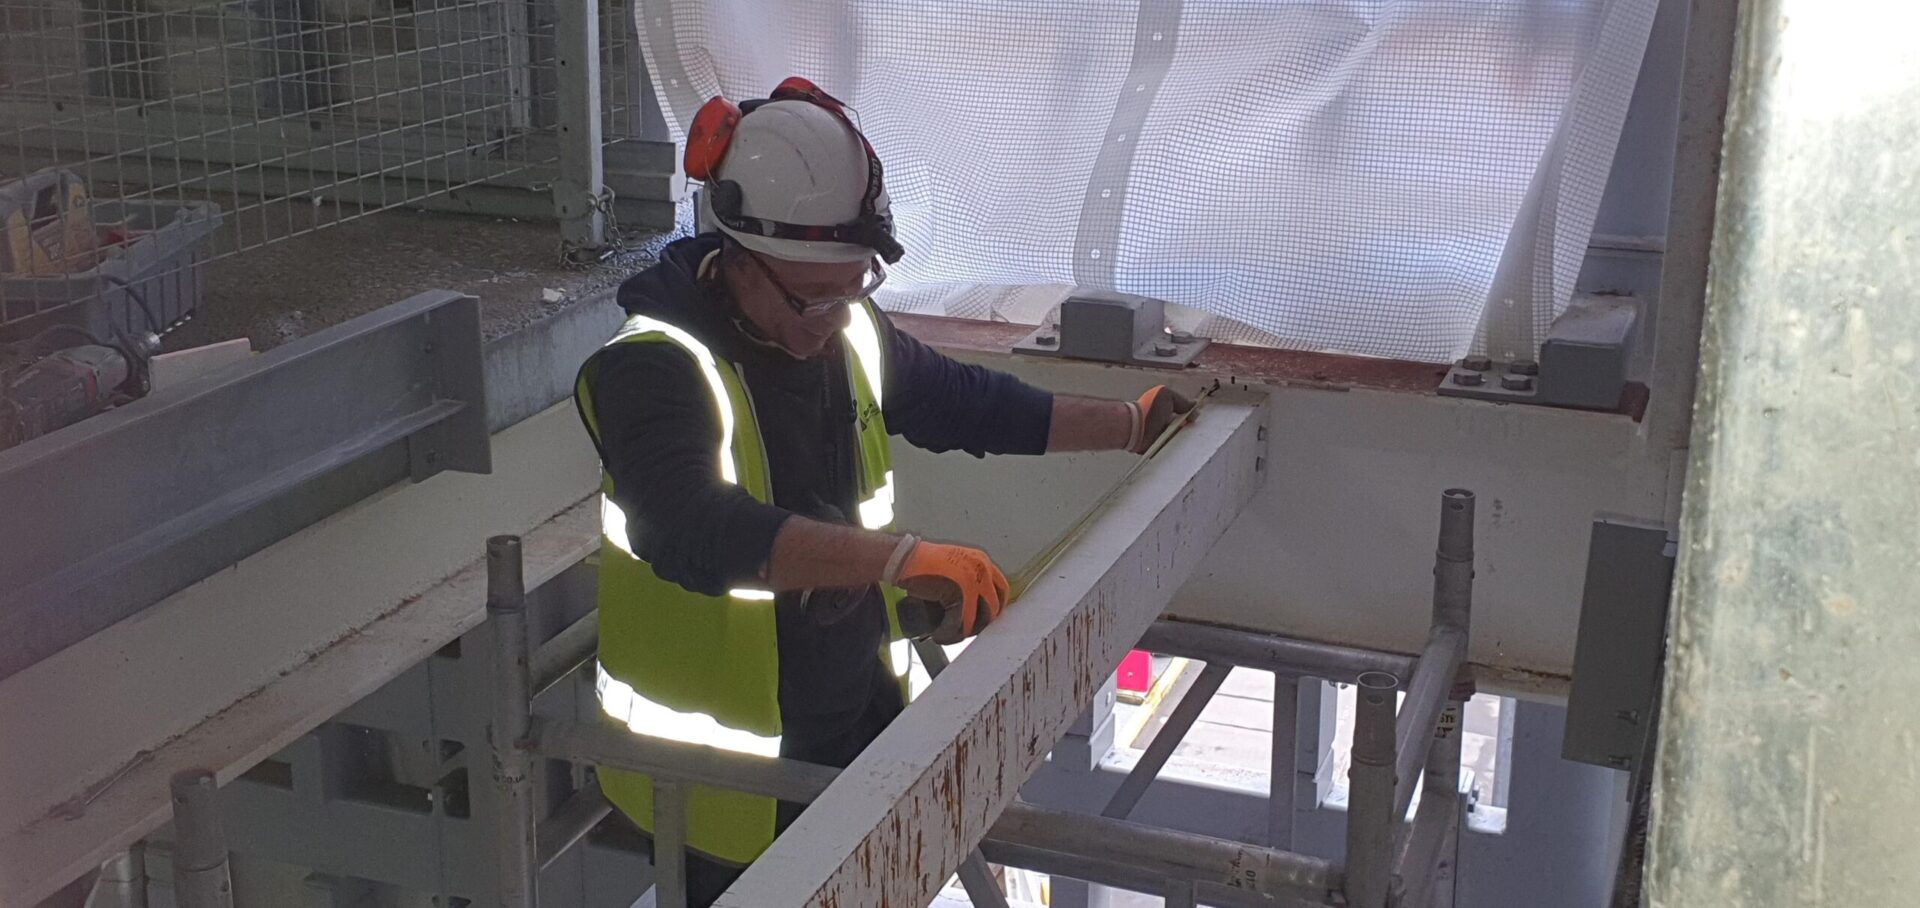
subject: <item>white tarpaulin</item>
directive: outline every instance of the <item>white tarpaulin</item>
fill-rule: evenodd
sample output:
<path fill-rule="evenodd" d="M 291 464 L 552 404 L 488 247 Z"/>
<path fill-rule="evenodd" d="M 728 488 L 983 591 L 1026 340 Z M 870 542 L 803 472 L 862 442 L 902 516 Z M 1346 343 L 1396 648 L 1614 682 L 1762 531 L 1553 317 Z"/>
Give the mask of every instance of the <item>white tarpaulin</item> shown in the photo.
<path fill-rule="evenodd" d="M 805 75 L 853 106 L 883 160 L 907 258 L 892 270 L 890 307 L 974 317 L 1005 316 L 990 293 L 956 292 L 953 285 L 1079 284 L 1153 296 L 1210 313 L 1205 331 L 1224 338 L 1440 362 L 1480 343 L 1497 351 L 1531 349 L 1572 292 L 1654 13 L 1657 0 L 1325 0 L 640 0 L 638 10 L 649 70 L 678 137 L 708 96 L 762 97 L 786 75 Z"/>

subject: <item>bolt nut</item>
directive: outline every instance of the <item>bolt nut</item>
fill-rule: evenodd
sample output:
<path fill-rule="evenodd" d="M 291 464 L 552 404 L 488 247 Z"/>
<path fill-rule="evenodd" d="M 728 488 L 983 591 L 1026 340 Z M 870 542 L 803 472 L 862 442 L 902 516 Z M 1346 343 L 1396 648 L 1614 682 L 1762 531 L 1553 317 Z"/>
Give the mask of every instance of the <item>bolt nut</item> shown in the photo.
<path fill-rule="evenodd" d="M 1174 357 L 1178 352 L 1176 346 L 1170 343 L 1156 343 L 1153 348 L 1154 355 L 1160 357 Z"/>
<path fill-rule="evenodd" d="M 1193 343 L 1196 339 L 1192 333 L 1180 330 L 1175 330 L 1170 333 L 1171 338 L 1175 344 L 1188 344 Z"/>
<path fill-rule="evenodd" d="M 1044 347 L 1054 347 L 1058 345 L 1058 336 L 1051 334 L 1042 334 L 1035 336 L 1034 341 L 1038 345 Z"/>
<path fill-rule="evenodd" d="M 1537 362 L 1532 360 L 1515 360 L 1508 365 L 1508 373 L 1525 376 L 1533 376 L 1539 374 L 1539 366 Z"/>
<path fill-rule="evenodd" d="M 1480 386 L 1485 382 L 1482 375 L 1476 372 L 1457 372 L 1452 375 L 1452 382 L 1457 385 L 1468 387 Z"/>
<path fill-rule="evenodd" d="M 1490 356 L 1470 356 L 1460 361 L 1461 368 L 1478 372 L 1483 372 L 1491 370 L 1493 365 Z"/>
<path fill-rule="evenodd" d="M 1510 374 L 1502 377 L 1501 384 L 1503 389 L 1511 391 L 1532 391 L 1534 387 L 1534 380 L 1524 375 Z"/>

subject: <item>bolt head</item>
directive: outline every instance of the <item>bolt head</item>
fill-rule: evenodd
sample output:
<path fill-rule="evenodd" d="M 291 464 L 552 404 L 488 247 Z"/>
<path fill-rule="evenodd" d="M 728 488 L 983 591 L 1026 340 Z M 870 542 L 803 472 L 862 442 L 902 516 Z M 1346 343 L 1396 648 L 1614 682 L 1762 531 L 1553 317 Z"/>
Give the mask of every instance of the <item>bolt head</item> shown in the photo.
<path fill-rule="evenodd" d="M 1510 374 L 1502 377 L 1501 384 L 1505 390 L 1514 391 L 1531 391 L 1534 387 L 1534 382 L 1532 378 L 1522 375 Z"/>
<path fill-rule="evenodd" d="M 1487 356 L 1469 356 L 1462 360 L 1460 364 L 1462 368 L 1473 371 L 1482 372 L 1491 370 L 1492 366 L 1491 358 Z"/>
<path fill-rule="evenodd" d="M 1473 387 L 1482 385 L 1484 381 L 1483 376 L 1476 372 L 1457 372 L 1452 375 L 1452 380 L 1454 384 L 1467 387 Z"/>
<path fill-rule="evenodd" d="M 1170 343 L 1159 343 L 1154 346 L 1153 351 L 1156 356 L 1161 357 L 1174 357 L 1178 352 L 1176 346 Z"/>
<path fill-rule="evenodd" d="M 1176 330 L 1171 332 L 1170 336 L 1175 344 L 1188 344 L 1193 343 L 1196 339 L 1192 333 L 1185 331 Z"/>
<path fill-rule="evenodd" d="M 1044 347 L 1053 347 L 1058 345 L 1058 336 L 1051 334 L 1041 334 L 1034 337 L 1034 342 L 1038 345 Z"/>
<path fill-rule="evenodd" d="M 1538 375 L 1539 369 L 1538 362 L 1531 360 L 1516 360 L 1508 365 L 1508 372 L 1515 375 L 1530 376 Z"/>

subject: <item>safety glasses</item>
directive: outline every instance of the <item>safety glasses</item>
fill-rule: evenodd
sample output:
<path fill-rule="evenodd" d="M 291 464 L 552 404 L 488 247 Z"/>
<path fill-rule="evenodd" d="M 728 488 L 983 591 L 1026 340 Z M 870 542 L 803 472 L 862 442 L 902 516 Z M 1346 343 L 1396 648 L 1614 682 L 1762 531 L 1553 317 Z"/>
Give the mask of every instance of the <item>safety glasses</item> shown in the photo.
<path fill-rule="evenodd" d="M 759 255 L 749 251 L 745 257 L 753 261 L 768 281 L 783 297 L 797 315 L 807 318 L 828 314 L 839 308 L 869 298 L 886 281 L 886 272 L 878 257 L 869 261 L 867 272 L 862 283 L 862 289 L 851 295 L 824 299 L 806 299 L 792 292 L 777 276 Z"/>

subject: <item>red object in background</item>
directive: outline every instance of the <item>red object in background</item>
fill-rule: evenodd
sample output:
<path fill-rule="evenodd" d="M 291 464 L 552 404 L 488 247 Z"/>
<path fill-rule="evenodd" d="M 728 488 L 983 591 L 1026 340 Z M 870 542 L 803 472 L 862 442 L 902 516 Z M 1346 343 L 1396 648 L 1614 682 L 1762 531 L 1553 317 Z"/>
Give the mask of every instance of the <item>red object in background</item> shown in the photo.
<path fill-rule="evenodd" d="M 1143 694 L 1148 691 L 1152 684 L 1151 658 L 1147 650 L 1132 650 L 1124 657 L 1117 670 L 1117 685 L 1119 689 Z"/>

